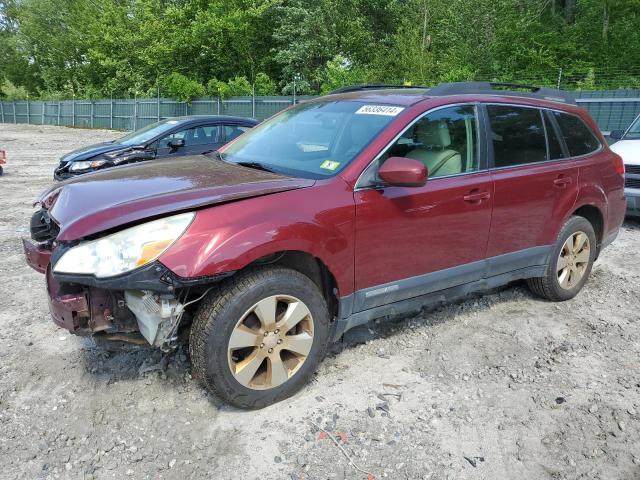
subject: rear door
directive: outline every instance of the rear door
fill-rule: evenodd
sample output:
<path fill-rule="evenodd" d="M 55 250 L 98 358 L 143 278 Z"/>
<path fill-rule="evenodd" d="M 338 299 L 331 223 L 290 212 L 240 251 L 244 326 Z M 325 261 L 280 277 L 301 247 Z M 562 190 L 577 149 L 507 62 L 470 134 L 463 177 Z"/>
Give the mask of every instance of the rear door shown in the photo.
<path fill-rule="evenodd" d="M 223 126 L 218 124 L 208 124 L 195 127 L 187 134 L 187 141 L 186 150 L 187 154 L 200 154 L 202 153 L 216 150 L 224 144 L 223 139 Z"/>
<path fill-rule="evenodd" d="M 361 176 L 354 193 L 356 213 L 355 286 L 354 311 L 358 312 L 480 279 L 484 272 L 484 260 L 490 224 L 492 200 L 492 185 L 490 175 L 486 169 L 484 141 L 480 131 L 476 106 L 471 104 L 440 108 L 427 113 L 413 124 L 384 152 L 379 156 Z M 379 186 L 376 171 L 389 156 L 404 156 L 424 162 L 431 171 L 427 183 L 421 187 Z"/>
<path fill-rule="evenodd" d="M 553 118 L 544 110 L 532 107 L 500 104 L 487 104 L 485 111 L 490 129 L 492 156 L 491 174 L 494 184 L 494 202 L 487 254 L 489 259 L 488 276 L 495 275 L 535 265 L 545 265 L 550 250 L 567 212 L 575 201 L 578 190 L 578 169 L 575 163 L 569 156 Z"/>

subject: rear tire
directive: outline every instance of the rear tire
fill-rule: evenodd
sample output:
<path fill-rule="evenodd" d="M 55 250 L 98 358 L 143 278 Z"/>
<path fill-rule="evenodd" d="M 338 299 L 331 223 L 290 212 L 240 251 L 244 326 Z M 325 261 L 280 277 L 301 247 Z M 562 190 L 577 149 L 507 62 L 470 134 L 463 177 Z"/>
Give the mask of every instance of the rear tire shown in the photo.
<path fill-rule="evenodd" d="M 326 352 L 329 336 L 329 313 L 325 300 L 316 284 L 300 272 L 279 267 L 248 270 L 230 278 L 202 301 L 194 318 L 190 335 L 190 352 L 194 373 L 207 389 L 222 400 L 239 408 L 252 409 L 264 407 L 290 397 L 309 381 Z"/>
<path fill-rule="evenodd" d="M 541 297 L 554 301 L 563 301 L 571 299 L 577 295 L 588 279 L 596 254 L 596 236 L 592 225 L 585 217 L 571 216 L 564 225 L 559 234 L 555 245 L 550 256 L 547 272 L 545 276 L 526 280 L 532 292 Z"/>

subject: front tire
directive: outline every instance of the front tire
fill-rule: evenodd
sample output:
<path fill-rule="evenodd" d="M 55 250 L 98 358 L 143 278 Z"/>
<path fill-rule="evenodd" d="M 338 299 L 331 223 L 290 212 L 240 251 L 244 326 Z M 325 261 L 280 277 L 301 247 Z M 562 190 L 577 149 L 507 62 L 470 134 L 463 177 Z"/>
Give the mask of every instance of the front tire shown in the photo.
<path fill-rule="evenodd" d="M 546 275 L 538 278 L 527 279 L 528 286 L 535 294 L 553 301 L 563 301 L 568 300 L 576 296 L 587 281 L 596 256 L 596 236 L 592 225 L 585 217 L 573 216 L 567 220 L 560 233 L 555 246 L 551 254 Z"/>
<path fill-rule="evenodd" d="M 194 373 L 211 392 L 226 402 L 237 407 L 251 409 L 264 407 L 290 397 L 309 381 L 326 352 L 329 336 L 329 315 L 326 303 L 317 285 L 306 276 L 291 269 L 274 267 L 256 269 L 243 272 L 229 279 L 202 301 L 194 318 L 190 336 L 190 351 Z"/>

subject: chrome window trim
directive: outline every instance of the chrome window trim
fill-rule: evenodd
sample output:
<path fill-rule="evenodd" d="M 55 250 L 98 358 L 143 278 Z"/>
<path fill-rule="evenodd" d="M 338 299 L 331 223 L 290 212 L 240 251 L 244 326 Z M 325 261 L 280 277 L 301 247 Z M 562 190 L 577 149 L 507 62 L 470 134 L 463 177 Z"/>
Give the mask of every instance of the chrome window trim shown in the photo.
<path fill-rule="evenodd" d="M 408 130 L 417 122 L 427 115 L 436 111 L 448 108 L 460 106 L 473 106 L 476 119 L 476 141 L 478 147 L 480 138 L 480 118 L 478 110 L 478 105 L 483 102 L 474 101 L 469 102 L 458 102 L 435 107 L 424 112 L 414 119 L 377 153 L 371 162 L 364 168 L 356 181 L 354 188 L 354 192 L 364 190 L 382 188 L 381 186 L 369 185 L 361 186 L 360 182 L 363 176 L 374 163 Z M 483 172 L 489 169 L 479 169 L 473 171 L 435 177 L 428 181 L 433 181 L 441 179 L 455 177 Z M 480 153 L 478 153 L 478 165 L 481 161 Z"/>
<path fill-rule="evenodd" d="M 463 172 L 456 174 L 435 177 L 429 181 L 473 174 L 488 171 L 500 171 L 525 166 L 538 165 L 566 161 L 580 160 L 601 152 L 604 148 L 598 137 L 579 115 L 557 108 L 542 106 L 529 105 L 507 102 L 494 102 L 473 101 L 469 102 L 459 102 L 438 106 L 424 112 L 412 121 L 387 144 L 362 171 L 355 184 L 354 192 L 369 189 L 381 188 L 382 187 L 370 185 L 361 186 L 360 182 L 363 176 L 374 162 L 410 128 L 425 116 L 431 113 L 445 108 L 468 105 L 472 105 L 476 113 L 478 139 L 480 132 L 480 118 L 478 112 L 478 106 L 482 105 L 485 107 L 492 105 L 501 106 L 508 106 L 537 109 L 541 112 L 545 110 L 573 116 L 579 119 L 598 142 L 599 147 L 595 150 L 586 154 L 557 159 L 552 159 L 541 162 L 524 163 L 502 167 L 489 166 L 470 172 Z M 491 128 L 490 122 L 486 127 Z M 543 120 L 543 128 L 545 125 Z"/>
<path fill-rule="evenodd" d="M 543 162 L 536 162 L 524 163 L 502 167 L 489 167 L 488 171 L 499 171 L 511 168 L 516 168 L 522 166 L 541 165 L 553 162 L 579 160 L 601 152 L 604 148 L 598 137 L 594 133 L 590 127 L 584 122 L 580 116 L 563 110 L 549 107 L 542 107 L 530 105 L 526 105 L 507 103 L 491 103 L 479 102 L 486 106 L 492 105 L 499 106 L 508 106 L 537 109 L 541 111 L 546 110 L 563 114 L 570 115 L 579 119 L 596 140 L 599 146 L 596 150 L 579 156 L 570 156 L 565 158 L 548 160 Z"/>

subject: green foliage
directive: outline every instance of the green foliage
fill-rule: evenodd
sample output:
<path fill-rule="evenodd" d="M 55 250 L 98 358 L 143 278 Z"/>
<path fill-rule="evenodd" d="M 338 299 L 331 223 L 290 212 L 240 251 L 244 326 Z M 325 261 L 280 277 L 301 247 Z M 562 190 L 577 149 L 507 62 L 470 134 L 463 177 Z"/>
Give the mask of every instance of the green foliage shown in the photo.
<path fill-rule="evenodd" d="M 8 100 L 26 100 L 29 96 L 26 88 L 19 86 L 15 86 L 10 80 L 5 80 L 1 87 L 0 86 L 0 91 L 4 97 Z"/>
<path fill-rule="evenodd" d="M 190 102 L 196 97 L 203 96 L 205 92 L 204 86 L 198 82 L 187 77 L 179 73 L 175 72 L 169 75 L 164 79 L 163 86 L 165 92 L 170 96 L 184 102 Z"/>
<path fill-rule="evenodd" d="M 327 93 L 341 87 L 351 85 L 366 83 L 366 77 L 365 73 L 362 69 L 352 66 L 351 62 L 341 55 L 337 55 L 327 62 L 326 71 L 326 78 L 321 87 L 321 93 Z"/>
<path fill-rule="evenodd" d="M 207 82 L 207 94 L 211 96 L 218 97 L 222 99 L 226 98 L 226 97 L 230 96 L 230 89 L 228 84 L 215 78 L 212 79 Z"/>
<path fill-rule="evenodd" d="M 640 82 L 640 0 L 324 0 L 0 0 L 0 84 L 7 80 L 26 89 L 32 98 L 112 97 L 142 95 L 176 95 L 185 100 L 205 93 L 217 96 L 250 95 L 255 87 L 256 94 L 293 93 L 294 77 L 297 94 L 312 94 L 353 83 L 372 82 L 427 84 L 474 79 L 530 82 L 545 85 L 556 85 L 562 68 L 561 86 L 568 88 L 604 88 L 637 87 Z"/>
<path fill-rule="evenodd" d="M 208 81 L 207 86 L 207 94 L 215 97 L 219 97 L 223 99 L 232 96 L 251 96 L 253 93 L 253 86 L 249 80 L 243 76 L 237 76 L 225 82 L 214 78 Z M 276 87 L 275 83 L 269 76 L 261 72 L 257 74 L 254 82 L 256 95 L 276 95 Z"/>
<path fill-rule="evenodd" d="M 276 84 L 265 72 L 261 72 L 256 75 L 254 85 L 255 83 L 255 91 L 256 95 L 264 96 L 275 95 L 277 94 L 277 89 Z"/>
<path fill-rule="evenodd" d="M 236 76 L 227 82 L 229 89 L 229 96 L 248 96 L 252 95 L 253 88 L 251 84 L 246 77 L 242 76 Z"/>

